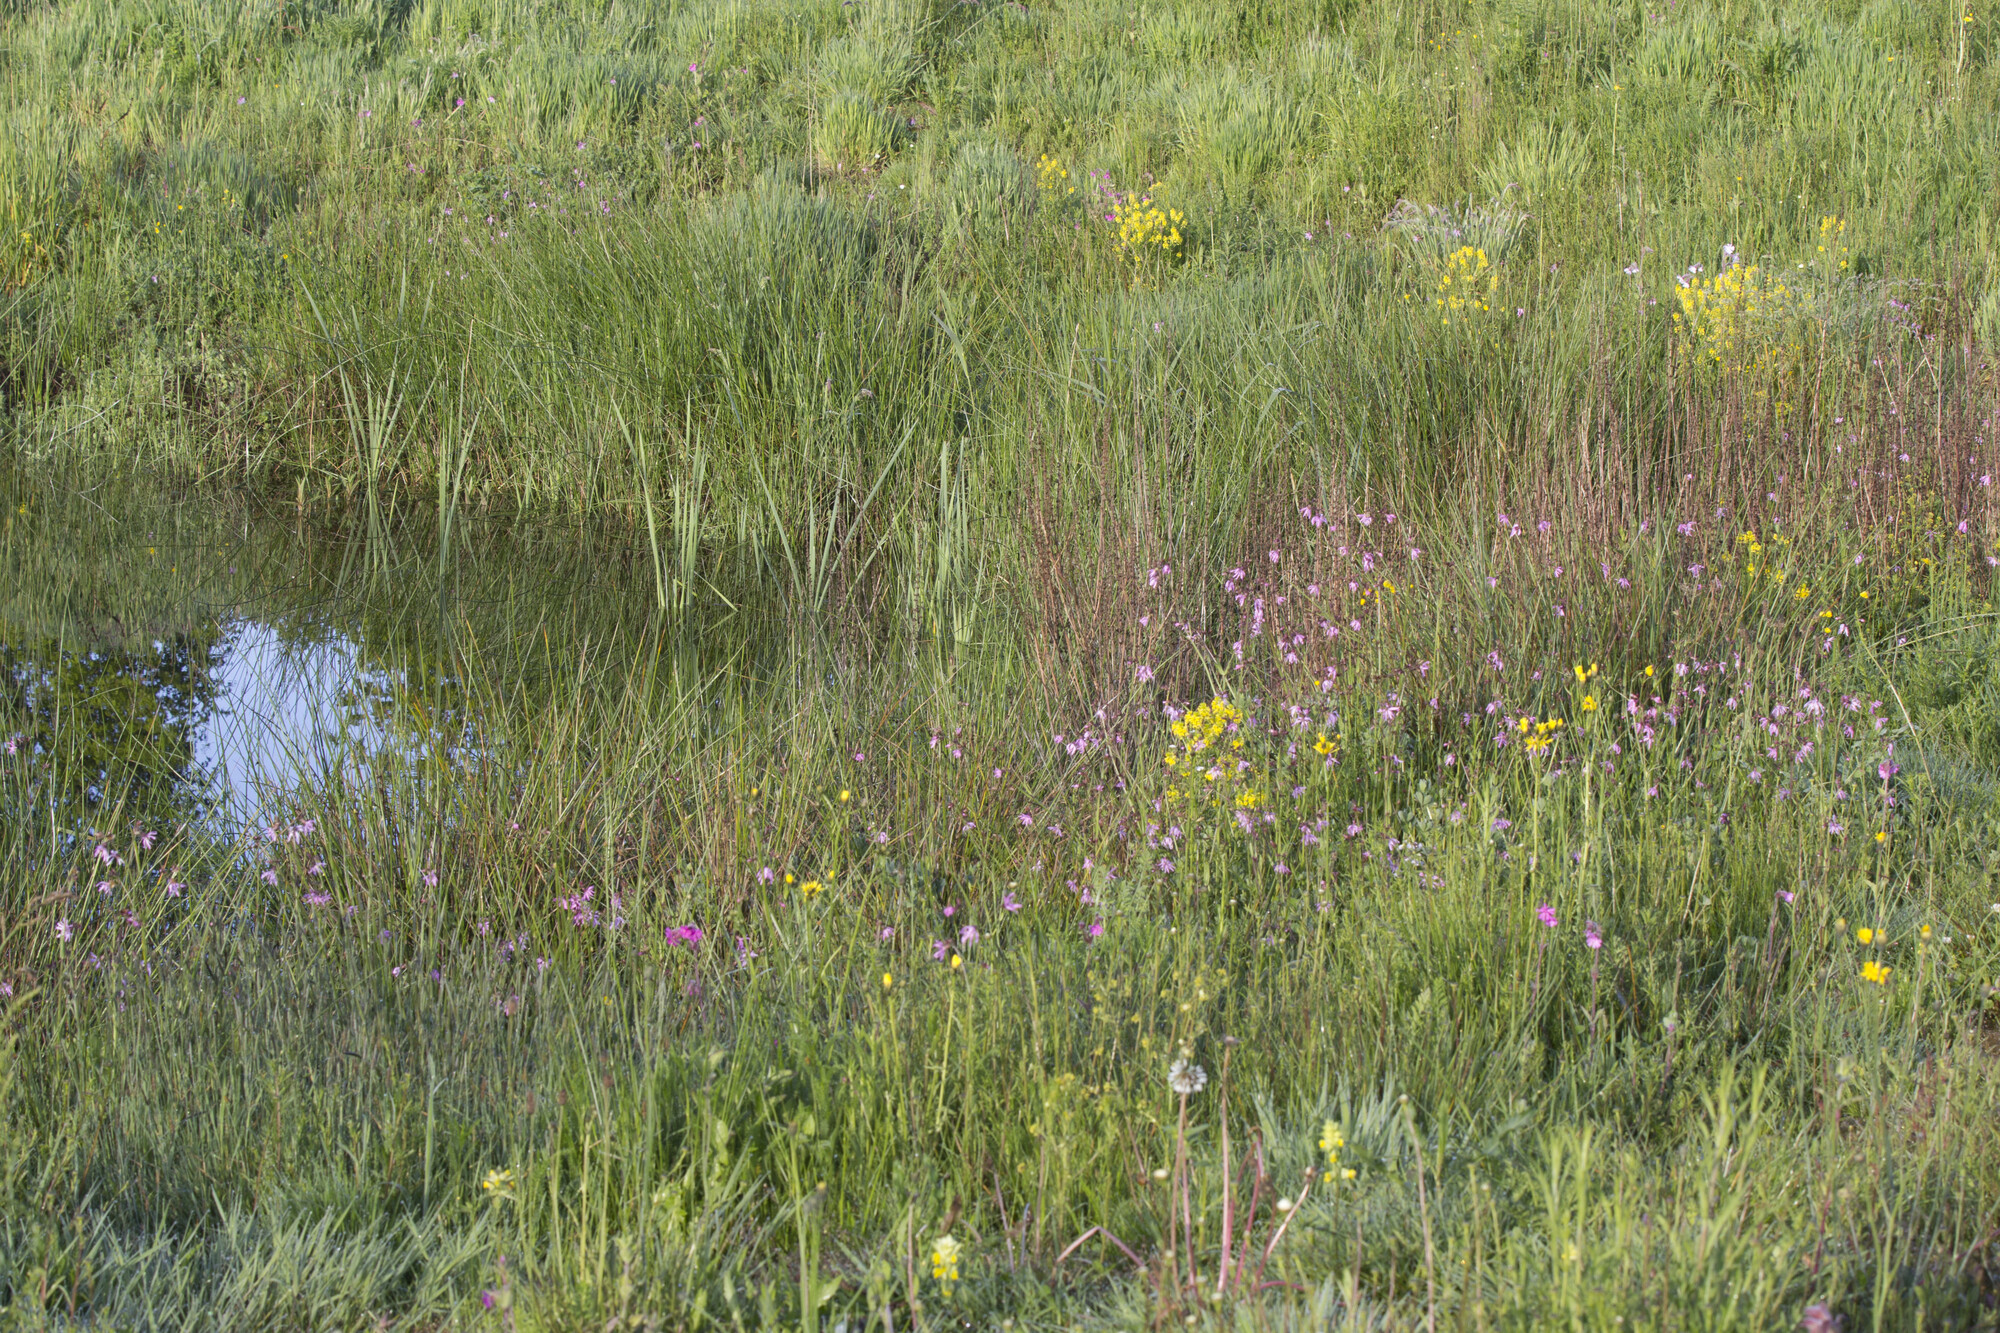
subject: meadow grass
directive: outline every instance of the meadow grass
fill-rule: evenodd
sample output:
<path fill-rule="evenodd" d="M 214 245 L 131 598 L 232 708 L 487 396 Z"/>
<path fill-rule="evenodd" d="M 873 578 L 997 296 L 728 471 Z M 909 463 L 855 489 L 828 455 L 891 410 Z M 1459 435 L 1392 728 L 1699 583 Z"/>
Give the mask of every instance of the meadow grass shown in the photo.
<path fill-rule="evenodd" d="M 531 674 L 487 587 L 511 562 L 471 559 L 447 664 L 409 677 L 402 736 L 361 769 L 299 753 L 296 780 L 241 839 L 191 820 L 101 767 L 88 811 L 60 799 L 80 729 L 17 707 L 6 769 L 8 1048 L 3 1273 L 10 1317 L 26 1325 L 646 1327 L 952 1326 L 1549 1327 L 1773 1328 L 1814 1307 L 1889 1328 L 1990 1324 L 1995 1182 L 1996 730 L 2000 702 L 1984 547 L 1943 515 L 1839 531 L 1667 512 L 1609 543 L 1497 513 L 1481 542 L 1376 511 L 1337 521 L 1309 508 L 1249 567 L 1133 571 L 1125 621 L 1095 627 L 1135 656 L 1093 709 L 1028 632 L 988 650 L 927 633 L 845 642 L 810 630 L 770 571 L 746 564 L 734 629 L 659 614 L 641 537 L 619 603 L 642 614 L 554 636 L 571 661 Z M 387 580 L 422 605 L 439 565 L 415 543 Z"/>
<path fill-rule="evenodd" d="M 5 473 L 0 875 L 0 1322 L 31 1328 L 1552 1328 L 1992 1328 L 2000 1269 L 2000 655 L 1992 609 L 1999 86 L 1986 15 L 1936 6 L 1268 5 L 313 5 L 16 6 L 0 22 Z M 224 826 L 190 783 L 183 722 L 222 622 L 264 604 L 347 633 L 394 681 L 388 743 L 361 761 L 302 745 L 251 829 Z"/>

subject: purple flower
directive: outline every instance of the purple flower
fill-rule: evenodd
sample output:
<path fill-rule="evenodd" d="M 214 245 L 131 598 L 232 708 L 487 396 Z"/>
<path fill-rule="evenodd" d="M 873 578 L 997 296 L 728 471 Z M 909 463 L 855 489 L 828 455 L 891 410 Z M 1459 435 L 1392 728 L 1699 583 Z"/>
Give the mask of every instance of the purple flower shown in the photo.
<path fill-rule="evenodd" d="M 933 940 L 932 953 L 934 961 L 943 962 L 950 952 L 950 945 L 945 940 Z"/>
<path fill-rule="evenodd" d="M 1587 920 L 1585 927 L 1585 942 L 1588 948 L 1595 950 L 1600 949 L 1603 941 L 1597 923 Z"/>
<path fill-rule="evenodd" d="M 1795 896 L 1792 891 L 1782 889 L 1777 891 L 1777 897 L 1787 904 L 1793 903 Z"/>
<path fill-rule="evenodd" d="M 699 925 L 690 924 L 667 929 L 665 933 L 667 943 L 671 947 L 680 947 L 692 950 L 705 936 Z"/>
<path fill-rule="evenodd" d="M 1504 818 L 1495 818 L 1492 822 L 1492 829 L 1496 832 L 1504 832 L 1511 828 L 1511 821 Z"/>
<path fill-rule="evenodd" d="M 1092 939 L 1096 939 L 1102 935 L 1104 930 L 1104 921 L 1100 918 L 1093 921 L 1085 930 L 1086 935 Z"/>
<path fill-rule="evenodd" d="M 1022 905 L 1010 890 L 1003 892 L 1001 903 L 1003 909 L 1009 912 L 1018 912 Z"/>
<path fill-rule="evenodd" d="M 278 883 L 278 876 L 275 868 L 267 868 L 262 872 L 260 877 L 266 884 L 274 886 Z"/>
<path fill-rule="evenodd" d="M 422 882 L 425 887 L 435 887 L 438 883 L 438 873 L 434 870 L 426 869 L 421 876 Z"/>
<path fill-rule="evenodd" d="M 1556 912 L 1552 905 L 1545 902 L 1536 908 L 1536 915 L 1544 926 L 1552 929 L 1557 926 L 1558 920 Z"/>
<path fill-rule="evenodd" d="M 959 939 L 962 945 L 969 946 L 978 942 L 980 938 L 980 933 L 976 927 L 968 923 L 962 927 L 959 933 Z"/>
<path fill-rule="evenodd" d="M 75 931 L 74 924 L 64 918 L 59 918 L 55 926 L 55 933 L 59 939 L 66 942 L 72 939 Z"/>

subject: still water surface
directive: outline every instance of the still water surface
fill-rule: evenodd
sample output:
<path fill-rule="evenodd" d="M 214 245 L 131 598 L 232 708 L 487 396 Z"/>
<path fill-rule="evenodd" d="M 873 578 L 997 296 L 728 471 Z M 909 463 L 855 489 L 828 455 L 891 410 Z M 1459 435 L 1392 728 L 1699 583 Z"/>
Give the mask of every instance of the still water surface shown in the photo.
<path fill-rule="evenodd" d="M 530 691 L 560 679 L 582 643 L 608 644 L 652 633 L 648 572 L 628 530 L 460 520 L 448 546 L 426 516 L 302 516 L 289 509 L 172 495 L 144 485 L 86 487 L 4 473 L 0 488 L 0 734 L 14 743 L 87 759 L 66 769 L 97 775 L 72 794 L 77 823 L 100 809 L 108 785 L 123 794 L 122 819 L 197 820 L 240 828 L 301 775 L 366 764 L 384 746 L 463 745 L 471 727 L 461 682 L 470 671 Z"/>

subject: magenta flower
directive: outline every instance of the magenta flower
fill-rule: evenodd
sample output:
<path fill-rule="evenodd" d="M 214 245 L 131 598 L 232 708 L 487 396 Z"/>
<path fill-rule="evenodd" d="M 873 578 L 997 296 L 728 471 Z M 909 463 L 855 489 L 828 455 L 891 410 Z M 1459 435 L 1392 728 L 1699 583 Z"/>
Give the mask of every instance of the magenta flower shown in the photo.
<path fill-rule="evenodd" d="M 684 926 L 666 929 L 666 942 L 672 947 L 680 947 L 692 950 L 705 936 L 699 925 L 689 924 Z"/>
<path fill-rule="evenodd" d="M 1536 908 L 1536 915 L 1545 927 L 1552 929 L 1557 926 L 1558 920 L 1556 912 L 1552 905 L 1545 902 Z"/>
<path fill-rule="evenodd" d="M 1585 928 L 1585 942 L 1588 948 L 1595 950 L 1600 949 L 1603 942 L 1597 922 L 1587 920 Z"/>
<path fill-rule="evenodd" d="M 1084 929 L 1088 937 L 1095 939 L 1102 936 L 1104 929 L 1103 919 L 1095 919 L 1092 924 Z"/>

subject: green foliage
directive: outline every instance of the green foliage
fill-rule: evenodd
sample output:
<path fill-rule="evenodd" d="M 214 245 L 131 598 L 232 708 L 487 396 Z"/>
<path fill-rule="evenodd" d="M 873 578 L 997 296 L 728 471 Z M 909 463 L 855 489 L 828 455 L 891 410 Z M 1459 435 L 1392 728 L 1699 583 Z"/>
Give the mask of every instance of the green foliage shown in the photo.
<path fill-rule="evenodd" d="M 0 525 L 0 1326 L 247 1328 L 1403 1328 L 1988 1327 L 1997 1273 L 2000 696 L 1993 614 L 2000 73 L 1986 18 L 1904 5 L 1445 5 L 723 0 L 662 5 L 88 0 L 0 17 L 0 412 L 9 452 Z M 339 644 L 362 674 L 323 701 L 372 726 L 362 750 L 288 740 L 266 787 L 221 789 L 199 759 L 246 616 L 298 652 Z"/>

